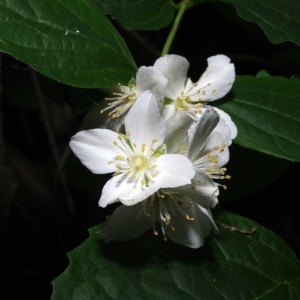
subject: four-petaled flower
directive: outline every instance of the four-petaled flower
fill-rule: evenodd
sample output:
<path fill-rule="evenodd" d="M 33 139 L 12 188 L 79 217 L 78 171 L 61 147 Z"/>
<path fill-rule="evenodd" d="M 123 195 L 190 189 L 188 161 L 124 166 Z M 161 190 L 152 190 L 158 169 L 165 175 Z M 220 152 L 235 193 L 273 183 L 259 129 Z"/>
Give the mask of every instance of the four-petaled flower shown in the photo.
<path fill-rule="evenodd" d="M 165 104 L 163 108 L 163 113 L 166 119 L 170 118 L 172 116 L 178 111 L 183 111 L 195 119 L 197 115 L 202 113 L 202 107 L 207 103 L 222 98 L 229 92 L 235 79 L 235 69 L 229 58 L 224 55 L 217 55 L 207 58 L 208 67 L 196 83 L 186 76 L 189 65 L 188 61 L 184 57 L 177 55 L 167 55 L 160 58 L 153 64 L 168 80 L 165 90 Z"/>
<path fill-rule="evenodd" d="M 166 153 L 164 145 L 165 133 L 165 123 L 158 110 L 156 99 L 150 92 L 146 91 L 139 96 L 135 104 L 125 118 L 125 134 L 118 133 L 105 129 L 94 129 L 81 131 L 72 137 L 70 144 L 71 148 L 85 166 L 95 174 L 114 173 L 114 176 L 104 185 L 101 197 L 98 204 L 103 207 L 109 204 L 119 201 L 127 205 L 132 205 L 149 197 L 161 188 L 170 188 L 179 186 L 189 184 L 195 173 L 192 163 L 185 156 L 178 154 L 170 154 Z"/>

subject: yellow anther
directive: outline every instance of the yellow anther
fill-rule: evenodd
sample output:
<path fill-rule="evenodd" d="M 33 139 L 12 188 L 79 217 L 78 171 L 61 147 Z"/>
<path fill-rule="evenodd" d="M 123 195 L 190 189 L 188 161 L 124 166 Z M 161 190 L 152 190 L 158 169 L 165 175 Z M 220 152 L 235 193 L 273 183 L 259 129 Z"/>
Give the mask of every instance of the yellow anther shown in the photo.
<path fill-rule="evenodd" d="M 118 160 L 121 160 L 125 158 L 121 155 L 117 155 L 114 157 Z"/>
<path fill-rule="evenodd" d="M 186 215 L 186 219 L 189 221 L 194 221 L 194 218 L 190 217 L 187 213 Z"/>

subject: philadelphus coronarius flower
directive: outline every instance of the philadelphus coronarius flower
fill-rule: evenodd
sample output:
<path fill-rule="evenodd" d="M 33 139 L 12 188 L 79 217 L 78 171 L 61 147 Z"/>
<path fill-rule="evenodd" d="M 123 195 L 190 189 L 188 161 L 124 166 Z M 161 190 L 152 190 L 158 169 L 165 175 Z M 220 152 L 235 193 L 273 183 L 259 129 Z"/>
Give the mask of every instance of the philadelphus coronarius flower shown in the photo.
<path fill-rule="evenodd" d="M 173 116 L 177 111 L 182 111 L 197 119 L 202 112 L 207 103 L 224 97 L 230 90 L 235 79 L 235 69 L 229 58 L 225 55 L 218 55 L 212 56 L 207 59 L 208 64 L 207 68 L 196 83 L 186 76 L 189 66 L 189 62 L 182 56 L 172 54 L 166 55 L 156 60 L 153 66 L 141 66 L 138 70 L 135 80 L 131 80 L 128 86 L 118 86 L 113 93 L 112 97 L 107 97 L 108 106 L 101 110 L 101 113 L 109 111 L 108 115 L 113 119 L 120 118 L 120 124 L 125 114 L 127 113 L 136 100 L 138 95 L 144 91 L 149 90 L 153 93 L 157 100 L 159 109 L 166 120 Z M 224 112 L 221 112 L 230 123 L 233 131 L 236 131 L 235 125 L 230 121 L 230 117 Z"/>
<path fill-rule="evenodd" d="M 114 90 L 111 97 L 104 98 L 108 102 L 108 106 L 100 111 L 102 113 L 109 110 L 108 116 L 114 119 L 121 117 L 121 120 L 133 105 L 137 99 L 140 94 L 145 91 L 149 90 L 155 95 L 156 99 L 160 99 L 167 84 L 167 78 L 155 67 L 148 67 L 142 66 L 137 70 L 136 78 L 131 80 L 127 86 L 123 86 L 119 84 Z"/>
<path fill-rule="evenodd" d="M 165 123 L 158 111 L 155 97 L 148 90 L 138 97 L 135 104 L 125 118 L 125 134 L 118 133 L 107 129 L 95 129 L 80 131 L 71 138 L 70 147 L 83 164 L 91 171 L 96 174 L 114 173 L 114 175 L 104 186 L 101 197 L 98 204 L 103 207 L 109 204 L 119 201 L 126 205 L 132 205 L 145 199 L 150 196 L 161 188 L 170 188 L 179 186 L 189 184 L 195 173 L 192 163 L 185 156 L 178 154 L 167 154 L 164 147 L 165 131 Z"/>
<path fill-rule="evenodd" d="M 202 109 L 206 102 L 210 102 L 224 97 L 230 90 L 235 79 L 235 69 L 229 58 L 224 55 L 218 55 L 207 58 L 208 66 L 197 82 L 192 82 L 192 80 L 186 76 L 189 65 L 188 61 L 184 57 L 176 55 L 167 55 L 160 58 L 155 62 L 154 66 L 167 78 L 168 82 L 165 89 L 165 105 L 163 109 L 163 113 L 167 119 L 172 116 L 178 111 L 184 111 L 192 117 L 202 113 Z"/>
<path fill-rule="evenodd" d="M 218 231 L 210 211 L 218 204 L 219 187 L 227 188 L 221 181 L 230 178 L 225 167 L 229 159 L 229 147 L 237 133 L 237 128 L 227 113 L 206 104 L 226 95 L 231 88 L 235 78 L 234 66 L 226 55 L 218 55 L 208 58 L 208 67 L 196 83 L 187 77 L 189 63 L 184 57 L 176 55 L 167 55 L 160 58 L 150 67 L 143 66 L 139 69 L 135 78 L 128 86 L 119 86 L 110 98 L 106 99 L 110 104 L 102 110 L 103 115 L 107 110 L 109 119 L 113 121 L 108 127 L 80 131 L 71 138 L 70 146 L 74 153 L 89 170 L 96 174 L 112 173 L 112 178 L 104 185 L 99 202 L 101 208 L 116 202 L 122 203 L 106 221 L 100 232 L 103 239 L 107 242 L 114 240 L 120 241 L 136 238 L 152 227 L 154 235 L 162 235 L 165 240 L 170 239 L 179 244 L 193 248 L 202 246 L 206 237 L 213 231 Z M 116 131 L 110 130 L 112 123 Z M 116 126 L 115 120 L 119 120 L 119 125 Z"/>
<path fill-rule="evenodd" d="M 168 134 L 166 147 L 170 150 L 187 156 L 193 164 L 196 175 L 192 180 L 191 184 L 173 188 L 161 189 L 140 203 L 129 207 L 124 205 L 117 208 L 105 224 L 101 232 L 102 237 L 108 242 L 112 240 L 125 240 L 137 237 L 150 228 L 152 228 L 154 234 L 159 235 L 156 227 L 156 223 L 160 224 L 161 231 L 165 240 L 169 237 L 175 242 L 193 248 L 197 248 L 203 245 L 205 239 L 211 232 L 218 230 L 211 215 L 210 208 L 214 208 L 217 203 L 217 197 L 219 193 L 218 184 L 213 181 L 231 178 L 225 174 L 226 170 L 223 166 L 227 163 L 229 158 L 228 145 L 231 141 L 231 136 L 230 129 L 214 110 L 212 109 L 206 111 L 201 119 L 186 132 L 182 129 L 188 127 L 188 120 L 181 122 L 177 130 L 172 129 Z"/>

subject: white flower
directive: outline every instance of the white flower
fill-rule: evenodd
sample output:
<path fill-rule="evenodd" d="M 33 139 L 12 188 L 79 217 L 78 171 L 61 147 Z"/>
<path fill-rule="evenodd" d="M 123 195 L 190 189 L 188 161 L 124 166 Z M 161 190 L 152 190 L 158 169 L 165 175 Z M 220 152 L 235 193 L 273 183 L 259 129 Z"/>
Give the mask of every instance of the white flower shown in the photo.
<path fill-rule="evenodd" d="M 105 129 L 93 129 L 79 132 L 71 138 L 70 146 L 73 151 L 79 158 L 84 165 L 95 174 L 102 174 L 114 172 L 114 176 L 105 184 L 98 204 L 103 207 L 109 204 L 119 201 L 126 205 L 132 205 L 149 197 L 161 188 L 170 188 L 179 186 L 189 184 L 195 173 L 192 163 L 187 158 L 182 155 L 176 154 L 165 154 L 164 144 L 165 134 L 165 124 L 163 119 L 159 113 L 155 97 L 148 90 L 139 96 L 135 104 L 125 118 L 125 127 L 126 133 L 122 134 Z"/>
<path fill-rule="evenodd" d="M 184 113 L 178 113 L 168 120 L 167 125 L 166 144 L 169 153 L 178 153 L 187 156 L 193 164 L 196 173 L 192 181 L 193 188 L 201 195 L 202 201 L 206 200 L 206 206 L 213 208 L 218 202 L 219 188 L 220 184 L 213 181 L 215 180 L 230 179 L 230 176 L 225 174 L 227 170 L 224 166 L 229 161 L 229 151 L 228 147 L 231 143 L 231 129 L 213 108 L 206 109 L 199 120 L 195 122 Z M 225 189 L 227 185 L 222 185 Z"/>
<path fill-rule="evenodd" d="M 124 117 L 129 110 L 135 102 L 139 95 L 144 91 L 149 90 L 153 93 L 157 100 L 160 100 L 163 96 L 163 92 L 165 87 L 167 83 L 167 79 L 157 68 L 153 67 L 147 67 L 143 66 L 138 69 L 136 76 L 136 79 L 132 79 L 127 86 L 119 85 L 113 89 L 112 97 L 105 98 L 105 100 L 109 102 L 107 106 L 101 110 L 101 114 L 102 112 L 109 111 L 108 115 L 113 119 Z"/>
<path fill-rule="evenodd" d="M 215 183 L 214 180 L 230 179 L 231 177 L 226 174 L 227 169 L 224 167 L 229 160 L 229 151 L 228 147 L 231 143 L 231 129 L 222 118 L 220 118 L 218 114 L 213 108 L 205 111 L 199 121 L 195 124 L 192 127 L 188 134 L 187 141 L 188 139 L 188 157 L 193 163 L 196 173 L 192 183 L 197 191 L 204 194 L 208 192 L 208 195 L 213 195 L 212 202 L 212 208 L 218 203 L 217 197 L 219 193 L 218 189 L 219 183 Z M 226 189 L 226 184 L 221 186 Z"/>
<path fill-rule="evenodd" d="M 116 209 L 106 222 L 100 232 L 101 237 L 107 242 L 114 240 L 121 241 L 133 239 L 141 235 L 146 231 L 152 228 L 154 235 L 159 236 L 156 226 L 157 222 L 160 226 L 161 231 L 165 241 L 168 237 L 176 243 L 192 248 L 198 248 L 204 244 L 204 239 L 213 231 L 218 231 L 214 222 L 209 209 L 204 207 L 195 201 L 196 198 L 200 202 L 199 195 L 188 186 L 172 189 L 162 189 L 141 203 L 131 206 L 122 205 Z"/>
<path fill-rule="evenodd" d="M 197 82 L 193 83 L 191 79 L 187 77 L 187 72 L 189 65 L 188 61 L 183 57 L 176 55 L 167 55 L 160 58 L 153 65 L 169 80 L 165 89 L 165 96 L 167 100 L 163 110 L 164 116 L 167 119 L 174 115 L 177 111 L 183 111 L 189 114 L 193 117 L 202 112 L 202 108 L 206 102 L 214 101 L 223 97 L 228 93 L 232 86 L 235 79 L 235 69 L 229 58 L 224 55 L 218 55 L 207 58 L 208 66 Z"/>
<path fill-rule="evenodd" d="M 196 124 L 187 114 L 180 112 L 169 119 L 166 125 L 166 145 L 168 153 L 179 153 L 187 156 L 192 161 L 196 174 L 191 183 L 183 186 L 172 188 L 162 188 L 142 202 L 130 207 L 122 205 L 115 210 L 104 225 L 100 233 L 103 239 L 107 242 L 114 240 L 121 241 L 136 238 L 152 227 L 153 235 L 160 235 L 156 225 L 159 224 L 160 230 L 165 240 L 168 238 L 179 244 L 193 248 L 197 248 L 203 245 L 205 238 L 213 231 L 217 230 L 210 211 L 218 203 L 219 184 L 213 180 L 229 179 L 229 175 L 225 175 L 226 170 L 223 166 L 227 163 L 229 156 L 228 146 L 224 143 L 231 143 L 231 135 L 229 126 L 221 119 L 216 111 L 212 109 L 207 109 Z"/>

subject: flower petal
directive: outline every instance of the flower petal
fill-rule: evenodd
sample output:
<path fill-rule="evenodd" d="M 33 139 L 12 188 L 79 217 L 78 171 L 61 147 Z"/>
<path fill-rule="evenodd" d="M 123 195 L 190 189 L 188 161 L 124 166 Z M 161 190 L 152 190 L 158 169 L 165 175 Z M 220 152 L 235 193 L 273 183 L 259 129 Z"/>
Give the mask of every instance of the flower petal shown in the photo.
<path fill-rule="evenodd" d="M 196 174 L 192 181 L 192 184 L 196 192 L 200 194 L 199 198 L 194 197 L 195 201 L 196 202 L 200 205 L 205 208 L 214 208 L 218 203 L 219 189 L 217 184 L 208 176 L 199 172 L 196 172 Z"/>
<path fill-rule="evenodd" d="M 189 133 L 189 139 L 188 156 L 191 161 L 195 161 L 196 160 L 200 157 L 202 156 L 202 151 L 201 151 L 206 142 L 208 137 L 217 125 L 220 119 L 218 113 L 216 112 L 212 109 L 208 110 L 206 110 L 201 116 L 201 117 L 197 123 L 192 127 Z"/>
<path fill-rule="evenodd" d="M 220 118 L 224 120 L 227 126 L 229 126 L 231 134 L 231 140 L 235 139 L 237 135 L 237 128 L 235 124 L 232 120 L 229 114 L 228 114 L 224 111 L 216 107 L 212 108 L 219 113 L 218 114 L 220 115 Z"/>
<path fill-rule="evenodd" d="M 111 161 L 117 153 L 117 149 L 113 143 L 117 138 L 118 134 L 112 131 L 105 129 L 93 129 L 89 130 L 84 130 L 79 132 L 72 137 L 70 143 L 69 143 L 72 150 L 75 154 L 87 168 L 91 171 L 96 174 L 101 174 L 110 173 L 116 171 L 116 168 L 114 164 L 109 164 L 109 161 Z"/>
<path fill-rule="evenodd" d="M 138 205 L 128 206 L 122 205 L 115 209 L 115 210 L 106 222 L 100 232 L 100 235 L 104 240 L 107 243 L 113 240 L 120 241 L 128 240 L 136 238 L 141 235 L 152 226 L 152 220 L 149 218 L 144 218 L 143 215 L 138 218 L 138 216 L 142 208 L 141 204 L 136 204 Z"/>
<path fill-rule="evenodd" d="M 195 173 L 193 165 L 189 160 L 189 159 L 182 155 L 174 154 L 166 154 L 157 158 L 157 168 L 159 172 L 155 180 L 160 186 L 160 188 L 167 188 L 176 187 L 192 183 L 191 182 L 191 179 L 194 177 Z"/>
<path fill-rule="evenodd" d="M 192 248 L 199 248 L 204 244 L 204 240 L 212 231 L 217 229 L 210 212 L 210 210 L 203 208 L 199 205 L 195 204 L 190 209 L 188 212 L 189 216 L 193 217 L 195 220 L 188 220 L 183 216 L 175 217 L 171 219 L 172 225 L 175 229 L 175 230 L 166 225 L 162 223 L 163 228 L 167 236 L 176 243 Z"/>
<path fill-rule="evenodd" d="M 224 55 L 217 55 L 211 57 L 207 59 L 208 63 L 208 67 L 198 81 L 194 89 L 195 99 L 192 98 L 193 101 L 199 101 L 199 94 L 195 94 L 200 89 L 201 101 L 211 101 L 219 99 L 226 95 L 232 87 L 233 83 L 235 79 L 235 70 L 234 66 L 230 61 L 228 57 Z"/>
<path fill-rule="evenodd" d="M 165 97 L 175 100 L 180 94 L 184 89 L 184 85 L 186 80 L 187 72 L 189 66 L 189 62 L 183 56 L 176 55 L 170 54 L 172 55 L 166 55 L 157 59 L 154 65 L 156 67 L 167 77 L 168 81 L 165 92 Z"/>
<path fill-rule="evenodd" d="M 138 95 L 147 90 L 151 91 L 153 93 L 157 100 L 163 99 L 164 97 L 165 88 L 167 84 L 168 80 L 165 76 L 158 68 L 154 67 L 149 67 L 143 66 L 138 69 L 138 71 L 136 77 L 136 87 Z"/>
<path fill-rule="evenodd" d="M 186 146 L 184 144 L 183 146 L 185 136 L 186 136 L 188 130 L 194 121 L 190 116 L 183 112 L 179 111 L 174 115 L 174 116 L 167 121 L 166 126 L 166 135 L 165 142 L 164 142 L 167 146 L 167 152 L 170 153 L 180 153 L 182 147 Z"/>
<path fill-rule="evenodd" d="M 110 204 L 120 201 L 125 205 L 130 206 L 135 205 L 135 204 L 144 200 L 156 192 L 160 187 L 160 182 L 156 181 L 152 183 L 147 186 L 137 186 L 142 183 L 139 181 L 133 180 L 125 173 L 118 175 L 114 176 L 108 181 L 106 183 L 103 188 L 101 196 L 99 202 L 99 206 L 105 207 Z"/>
<path fill-rule="evenodd" d="M 108 205 L 119 201 L 119 196 L 123 194 L 126 194 L 130 188 L 126 182 L 126 174 L 124 173 L 122 174 L 113 176 L 110 180 L 107 181 L 102 190 L 102 193 L 98 204 L 102 207 L 106 207 Z"/>
<path fill-rule="evenodd" d="M 154 146 L 157 147 L 161 145 L 165 137 L 165 124 L 163 119 L 159 113 L 156 100 L 152 93 L 148 91 L 141 94 L 138 98 L 125 118 L 125 125 L 126 131 L 130 132 L 130 141 L 135 144 L 137 149 L 141 149 L 144 148 L 146 153 L 153 147 L 153 141 L 157 141 Z"/>

